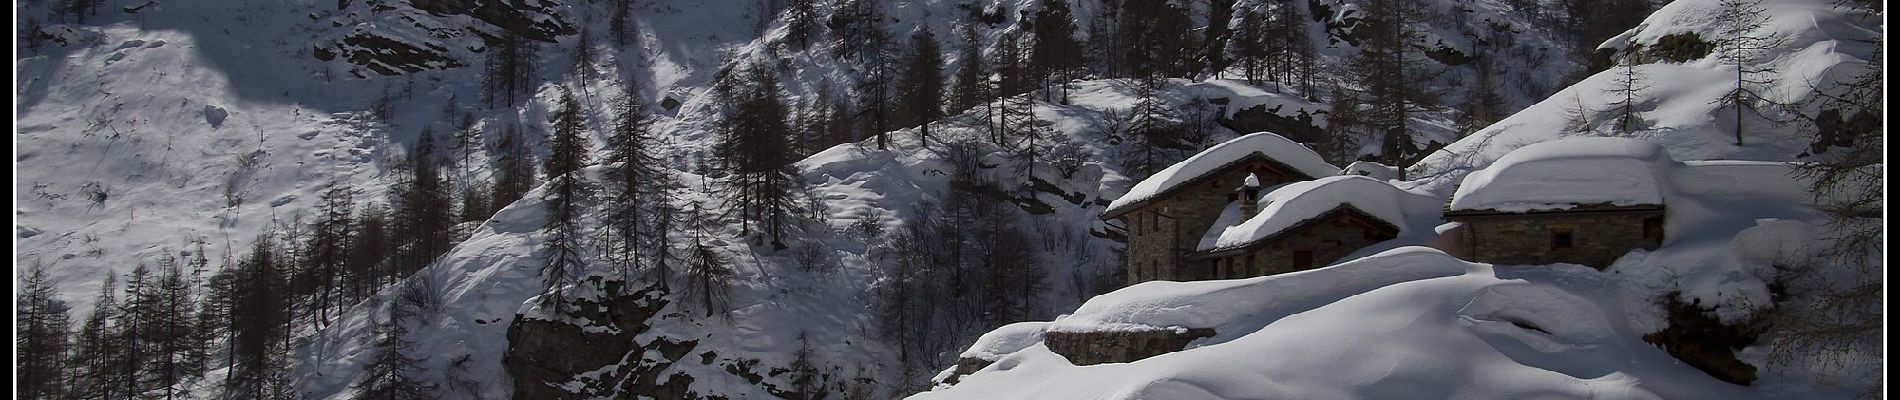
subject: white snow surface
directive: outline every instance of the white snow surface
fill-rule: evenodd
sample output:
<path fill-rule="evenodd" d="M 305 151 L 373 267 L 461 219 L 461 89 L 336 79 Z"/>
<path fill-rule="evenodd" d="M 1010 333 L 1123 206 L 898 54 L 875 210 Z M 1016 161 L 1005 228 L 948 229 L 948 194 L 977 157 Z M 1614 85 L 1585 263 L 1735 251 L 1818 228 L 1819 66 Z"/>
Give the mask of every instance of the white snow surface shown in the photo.
<path fill-rule="evenodd" d="M 1557 140 L 1534 144 L 1517 149 L 1484 169 L 1467 175 L 1453 197 L 1449 206 L 1450 210 L 1492 210 L 1508 212 L 1567 208 L 1582 204 L 1607 203 L 1618 206 L 1663 204 L 1668 186 L 1667 180 L 1675 164 L 1661 146 L 1637 139 L 1598 137 Z"/>
<path fill-rule="evenodd" d="M 1242 247 L 1282 232 L 1286 229 L 1341 207 L 1351 207 L 1399 228 L 1401 237 L 1409 233 L 1408 216 L 1436 215 L 1441 202 L 1434 196 L 1406 191 L 1393 186 L 1389 183 L 1365 176 L 1343 175 L 1286 184 L 1261 197 L 1257 214 L 1247 220 L 1231 225 L 1216 224 L 1212 229 L 1220 232 L 1212 243 L 1203 241 L 1198 250 L 1213 251 Z"/>
<path fill-rule="evenodd" d="M 1329 163 L 1318 153 L 1303 145 L 1271 132 L 1257 132 L 1215 145 L 1193 156 L 1159 171 L 1135 185 L 1124 195 L 1116 199 L 1109 205 L 1105 214 L 1112 214 L 1138 202 L 1148 200 L 1197 178 L 1216 172 L 1218 168 L 1253 155 L 1260 155 L 1287 165 L 1299 172 L 1314 177 L 1323 177 L 1337 174 L 1341 169 Z"/>
<path fill-rule="evenodd" d="M 1075 366 L 1043 345 L 1030 346 L 1005 357 L 954 385 L 919 394 L 912 399 L 1007 399 L 1522 398 L 1677 399 L 1751 398 L 1741 387 L 1723 383 L 1670 358 L 1665 352 L 1641 341 L 1641 333 L 1624 324 L 1613 278 L 1580 266 L 1557 266 L 1531 271 L 1467 263 L 1427 248 L 1403 248 L 1326 268 L 1276 276 L 1222 281 L 1144 283 L 1093 299 L 1074 315 L 1051 322 L 1050 331 L 1121 329 L 1140 327 L 1210 327 L 1218 334 L 1189 344 L 1187 349 L 1127 363 Z"/>
<path fill-rule="evenodd" d="M 1719 108 L 1713 103 L 1735 87 L 1735 66 L 1720 62 L 1718 50 L 1699 60 L 1676 63 L 1657 61 L 1634 66 L 1643 88 L 1635 96 L 1637 122 L 1629 132 L 1618 131 L 1615 121 L 1621 100 L 1617 82 L 1623 73 L 1621 65 L 1599 72 L 1498 122 L 1461 139 L 1410 167 L 1411 176 L 1420 177 L 1419 184 L 1435 192 L 1448 193 L 1465 175 L 1488 165 L 1519 147 L 1574 136 L 1609 136 L 1634 138 L 1661 144 L 1676 160 L 1724 160 L 1791 161 L 1804 156 L 1813 137 L 1798 124 L 1778 123 L 1770 118 L 1789 118 L 1771 110 L 1767 117 L 1747 116 L 1738 122 L 1733 108 Z M 1769 0 L 1764 2 L 1768 22 L 1755 34 L 1781 37 L 1780 45 L 1763 51 L 1749 63 L 1749 69 L 1771 69 L 1778 72 L 1752 77 L 1769 83 L 1752 89 L 1779 104 L 1799 104 L 1803 111 L 1813 113 L 1818 106 L 1801 102 L 1838 90 L 1836 84 L 1869 70 L 1869 63 L 1881 57 L 1879 41 L 1884 35 L 1884 16 L 1844 10 L 1825 0 Z M 1602 48 L 1625 49 L 1631 44 L 1654 45 L 1657 38 L 1674 33 L 1694 33 L 1713 43 L 1721 37 L 1714 16 L 1721 0 L 1679 0 L 1662 7 L 1637 27 L 1602 44 Z M 1742 124 L 1742 144 L 1737 144 L 1736 124 Z"/>
<path fill-rule="evenodd" d="M 1030 321 L 1009 324 L 995 329 L 981 336 L 966 350 L 960 353 L 959 357 L 994 361 L 1004 356 L 1041 343 L 1046 328 L 1049 323 L 1042 321 Z"/>

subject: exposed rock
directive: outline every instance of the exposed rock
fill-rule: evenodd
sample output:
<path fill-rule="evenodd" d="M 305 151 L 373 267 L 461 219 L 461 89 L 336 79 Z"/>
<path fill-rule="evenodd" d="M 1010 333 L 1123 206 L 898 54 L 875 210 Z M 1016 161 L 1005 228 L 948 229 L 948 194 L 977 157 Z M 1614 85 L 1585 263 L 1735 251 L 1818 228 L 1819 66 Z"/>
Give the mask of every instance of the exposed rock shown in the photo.
<path fill-rule="evenodd" d="M 1044 332 L 1044 343 L 1052 351 L 1063 356 L 1076 365 L 1087 365 L 1130 362 L 1154 356 L 1183 350 L 1193 340 L 1214 336 L 1215 330 L 1208 328 L 1187 328 L 1183 329 L 1163 329 L 1140 331 L 1080 332 Z M 959 369 L 964 366 L 959 362 Z"/>
<path fill-rule="evenodd" d="M 312 55 L 319 60 L 332 60 L 340 55 L 345 61 L 367 68 L 381 75 L 392 75 L 417 72 L 430 69 L 444 69 L 465 66 L 466 64 L 450 55 L 447 49 L 433 43 L 424 43 L 422 48 L 407 42 L 384 37 L 373 32 L 361 31 L 347 36 L 340 42 L 329 48 L 316 48 Z"/>
<path fill-rule="evenodd" d="M 208 124 L 215 129 L 220 127 L 228 117 L 228 111 L 221 107 L 212 105 L 205 105 L 203 113 Z"/>
<path fill-rule="evenodd" d="M 577 33 L 572 25 L 559 18 L 559 14 L 552 10 L 556 3 L 546 0 L 519 0 L 513 1 L 491 0 L 411 0 L 410 4 L 415 8 L 439 16 L 465 15 L 529 39 L 551 43 L 559 36 Z"/>
<path fill-rule="evenodd" d="M 1256 132 L 1265 131 L 1277 133 L 1294 141 L 1304 143 L 1318 143 L 1326 132 L 1315 124 L 1314 117 L 1303 109 L 1295 116 L 1279 115 L 1282 105 L 1269 108 L 1264 105 L 1257 105 L 1253 107 L 1234 111 L 1232 119 L 1224 116 L 1217 119 L 1217 123 L 1236 132 Z"/>
<path fill-rule="evenodd" d="M 961 357 L 957 360 L 953 374 L 945 379 L 940 383 L 953 385 L 959 382 L 961 376 L 965 376 L 976 372 L 994 363 L 994 360 L 986 360 L 978 358 Z"/>
<path fill-rule="evenodd" d="M 340 2 L 338 12 L 324 18 L 337 31 L 313 47 L 312 56 L 325 61 L 340 59 L 377 74 L 392 75 L 462 67 L 475 64 L 482 53 L 508 33 L 541 42 L 553 42 L 561 36 L 577 34 L 577 29 L 556 11 L 557 3 L 546 0 L 412 0 L 405 2 Z"/>
<path fill-rule="evenodd" d="M 671 377 L 666 384 L 657 384 L 660 371 L 685 356 L 697 343 L 693 341 L 672 341 L 661 337 L 642 345 L 635 337 L 649 328 L 647 320 L 668 304 L 658 286 L 597 302 L 581 299 L 570 302 L 566 309 L 574 321 L 586 321 L 586 327 L 567 322 L 516 317 L 507 331 L 509 346 L 502 363 L 514 381 L 514 398 L 531 399 L 592 398 L 599 396 L 616 396 L 633 399 L 636 394 L 658 398 L 682 399 L 700 397 L 687 390 L 692 379 L 683 375 Z M 582 372 L 597 371 L 614 364 L 619 367 L 585 378 L 577 378 Z M 659 360 L 640 357 L 650 352 L 660 354 Z M 610 293 L 619 282 L 608 282 Z M 579 393 L 564 387 L 579 387 Z"/>
<path fill-rule="evenodd" d="M 1669 293 L 1663 305 L 1668 313 L 1668 326 L 1661 331 L 1645 335 L 1644 340 L 1663 349 L 1676 358 L 1720 380 L 1741 385 L 1750 385 L 1757 377 L 1757 368 L 1738 359 L 1735 352 L 1753 344 L 1762 330 L 1761 324 L 1750 321 L 1733 324 L 1725 324 L 1710 315 L 1699 305 L 1680 302 L 1680 293 Z"/>

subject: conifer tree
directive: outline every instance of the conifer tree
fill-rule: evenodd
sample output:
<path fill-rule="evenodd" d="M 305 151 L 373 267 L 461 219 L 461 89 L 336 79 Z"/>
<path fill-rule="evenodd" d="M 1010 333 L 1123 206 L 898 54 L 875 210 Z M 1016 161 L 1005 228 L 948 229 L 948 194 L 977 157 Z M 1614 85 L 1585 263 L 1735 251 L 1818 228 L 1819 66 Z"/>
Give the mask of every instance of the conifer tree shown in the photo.
<path fill-rule="evenodd" d="M 493 108 L 498 100 L 504 105 L 512 106 L 529 95 L 533 89 L 532 85 L 535 74 L 536 46 L 535 42 L 511 31 L 507 31 L 489 45 L 483 78 L 483 101 Z"/>
<path fill-rule="evenodd" d="M 150 268 L 141 262 L 127 275 L 123 301 L 117 313 L 118 320 L 114 322 L 115 329 L 112 335 L 118 338 L 123 358 L 119 359 L 120 363 L 113 366 L 114 379 L 122 381 L 122 385 L 135 393 L 143 393 L 151 387 L 146 383 L 149 376 L 148 367 L 151 346 L 147 343 L 150 339 L 146 334 L 150 333 L 148 324 L 153 316 L 152 312 L 154 300 L 148 287 L 152 278 Z"/>
<path fill-rule="evenodd" d="M 415 376 L 419 368 L 419 361 L 408 354 L 414 351 L 414 342 L 405 338 L 409 331 L 407 325 L 417 310 L 411 310 L 402 300 L 391 300 L 383 319 L 376 322 L 373 332 L 374 355 L 364 367 L 364 378 L 353 385 L 357 399 L 396 400 L 422 400 L 435 398 L 434 386 L 419 381 Z M 413 285 L 404 285 L 402 290 L 412 290 Z"/>
<path fill-rule="evenodd" d="M 809 47 L 813 39 L 817 37 L 819 28 L 815 4 L 818 0 L 791 0 L 787 3 L 784 20 L 787 33 L 784 39 L 801 50 Z"/>
<path fill-rule="evenodd" d="M 1613 96 L 1613 111 L 1616 115 L 1615 124 L 1618 133 L 1627 134 L 1634 132 L 1641 121 L 1637 115 L 1637 97 L 1649 88 L 1636 67 L 1639 61 L 1634 52 L 1625 56 L 1617 74 L 1612 81 L 1612 87 L 1606 91 Z M 1488 73 L 1480 75 L 1485 78 L 1488 86 Z"/>
<path fill-rule="evenodd" d="M 181 264 L 171 257 L 158 259 L 158 273 L 147 287 L 144 315 L 144 330 L 138 334 L 152 352 L 146 368 L 151 387 L 163 391 L 164 398 L 171 399 L 183 394 L 177 390 L 180 384 L 204 374 L 203 364 L 195 362 L 193 352 L 196 346 L 192 341 L 197 335 L 194 331 L 197 299 L 194 293 L 193 283 Z"/>
<path fill-rule="evenodd" d="M 547 238 L 543 243 L 545 262 L 541 271 L 545 293 L 542 299 L 545 305 L 560 306 L 563 302 L 560 287 L 572 280 L 573 273 L 582 266 L 580 227 L 584 198 L 591 190 L 581 168 L 588 163 L 587 144 L 583 135 L 586 127 L 579 104 L 568 89 L 563 88 L 557 111 L 553 117 L 552 135 L 549 141 L 549 156 L 544 166 L 549 182 L 542 198 L 548 210 L 547 224 L 542 228 Z"/>
<path fill-rule="evenodd" d="M 793 359 L 788 367 L 791 371 L 790 380 L 792 384 L 792 391 L 806 396 L 814 396 L 821 390 L 822 384 L 818 365 L 814 359 L 814 352 L 808 338 L 808 332 L 801 330 L 798 336 L 799 346 L 793 353 Z"/>
<path fill-rule="evenodd" d="M 69 344 L 69 306 L 60 298 L 44 264 L 33 262 L 26 267 L 16 293 L 15 338 L 15 396 L 22 399 L 61 399 L 66 395 L 65 384 L 69 370 L 66 357 Z"/>
<path fill-rule="evenodd" d="M 893 75 L 899 64 L 893 51 L 893 40 L 883 27 L 885 19 L 879 0 L 844 0 L 826 23 L 839 45 L 834 47 L 834 54 L 843 60 L 855 60 L 853 66 L 858 79 L 852 89 L 855 106 L 851 119 L 858 122 L 861 132 L 875 136 L 878 150 L 889 149 L 888 133 L 897 122 L 893 108 Z"/>
<path fill-rule="evenodd" d="M 1786 40 L 1771 34 L 1758 33 L 1767 23 L 1767 11 L 1760 0 L 1722 0 L 1719 4 L 1716 19 L 1719 38 L 1717 52 L 1719 61 L 1734 68 L 1734 87 L 1711 103 L 1724 108 L 1733 108 L 1735 113 L 1734 127 L 1735 145 L 1745 145 L 1744 137 L 1745 115 L 1750 114 L 1761 115 L 1766 98 L 1757 92 L 1757 87 L 1765 87 L 1771 84 L 1776 70 L 1767 64 L 1754 62 L 1767 50 L 1780 46 Z"/>
<path fill-rule="evenodd" d="M 651 122 L 637 82 L 629 82 L 615 102 L 616 119 L 607 142 L 606 175 L 607 200 L 603 212 L 603 256 L 619 270 L 624 280 L 632 281 L 638 264 L 654 262 L 646 251 L 657 214 L 650 211 L 667 201 L 664 194 L 674 183 L 657 153 L 658 144 L 651 131 Z"/>
<path fill-rule="evenodd" d="M 279 398 L 286 390 L 284 371 L 286 367 L 284 340 L 289 322 L 286 310 L 283 268 L 274 245 L 274 234 L 265 231 L 255 240 L 251 250 L 238 265 L 232 281 L 230 354 L 232 358 L 225 389 L 226 397 L 259 398 Z"/>
<path fill-rule="evenodd" d="M 967 110 L 990 97 L 987 70 L 981 47 L 982 43 L 975 28 L 975 23 L 967 22 L 959 25 L 958 34 L 963 44 L 958 53 L 958 65 L 953 75 L 953 81 L 949 101 L 949 108 L 953 113 Z"/>
<path fill-rule="evenodd" d="M 397 195 L 400 201 L 397 206 L 395 218 L 394 237 L 408 239 L 407 245 L 397 248 L 398 264 L 395 272 L 391 277 L 413 273 L 431 264 L 435 259 L 448 251 L 453 238 L 450 231 L 454 223 L 453 202 L 450 191 L 440 175 L 433 134 L 425 130 L 414 147 L 414 153 L 409 161 L 407 180 Z"/>
<path fill-rule="evenodd" d="M 1357 159 L 1364 121 L 1361 108 L 1363 103 L 1356 93 L 1351 92 L 1335 81 L 1331 89 L 1324 139 L 1316 149 L 1330 162 L 1341 166 Z"/>
<path fill-rule="evenodd" d="M 909 52 L 904 63 L 905 69 L 898 85 L 904 93 L 900 98 L 903 103 L 903 114 L 906 118 L 905 125 L 919 125 L 919 144 L 927 144 L 930 138 L 929 123 L 941 117 L 941 105 L 944 99 L 943 70 L 943 62 L 940 46 L 926 25 L 913 33 L 910 39 Z"/>
<path fill-rule="evenodd" d="M 1367 94 L 1365 119 L 1371 129 L 1380 135 L 1382 144 L 1381 161 L 1402 169 L 1425 153 L 1416 145 L 1407 120 L 1415 113 L 1436 108 L 1438 96 L 1427 91 L 1424 85 L 1436 71 L 1429 71 L 1416 38 L 1426 16 L 1421 4 L 1400 0 L 1371 0 L 1363 6 L 1367 17 L 1356 25 L 1353 33 L 1362 37 L 1362 45 L 1350 64 L 1350 74 L 1356 85 Z"/>
<path fill-rule="evenodd" d="M 1045 91 L 1045 101 L 1067 104 L 1067 83 L 1073 78 L 1076 71 L 1085 65 L 1083 45 L 1075 36 L 1077 32 L 1076 22 L 1067 0 L 1046 0 L 1037 12 L 1031 29 L 1033 44 L 1029 51 L 1030 62 L 1028 66 L 1032 75 L 1037 77 Z M 1058 88 L 1062 89 L 1060 94 L 1056 93 Z"/>
<path fill-rule="evenodd" d="M 613 6 L 609 20 L 609 29 L 610 37 L 616 47 L 626 47 L 634 38 L 635 29 L 632 25 L 631 10 L 633 0 L 612 0 Z"/>
<path fill-rule="evenodd" d="M 389 212 L 385 206 L 373 203 L 363 207 L 357 214 L 353 229 L 354 237 L 349 241 L 347 259 L 347 275 L 349 283 L 349 296 L 345 303 L 353 303 L 368 297 L 382 282 L 383 277 L 390 274 L 388 270 L 395 253 Z"/>
<path fill-rule="evenodd" d="M 1236 0 L 1210 0 L 1204 33 L 1200 58 L 1205 62 L 1206 71 L 1208 76 L 1219 78 L 1229 64 L 1226 58 L 1226 52 L 1227 42 L 1233 33 L 1229 24 L 1233 14 Z"/>
<path fill-rule="evenodd" d="M 346 272 L 350 241 L 353 236 L 355 203 L 353 189 L 343 180 L 332 180 L 319 201 L 318 218 L 310 228 L 312 234 L 301 261 L 314 278 L 312 284 L 316 286 L 316 314 L 315 327 L 320 329 L 329 323 L 331 307 L 341 308 L 343 302 L 334 298 L 339 292 L 338 278 Z"/>
<path fill-rule="evenodd" d="M 119 315 L 120 307 L 117 301 L 117 274 L 108 273 L 103 283 L 92 310 L 83 323 L 75 339 L 73 355 L 70 362 L 74 367 L 76 375 L 73 380 L 73 396 L 81 398 L 117 398 L 130 397 L 132 388 L 125 385 L 125 380 L 116 379 L 119 364 L 124 365 L 123 336 L 119 335 L 115 323 Z"/>
<path fill-rule="evenodd" d="M 1131 142 L 1130 150 L 1133 170 L 1144 177 L 1155 172 L 1172 163 L 1168 155 L 1168 149 L 1179 146 L 1176 118 L 1160 97 L 1161 90 L 1165 80 L 1151 79 L 1141 83 L 1138 90 L 1139 100 L 1130 108 L 1128 118 L 1131 119 L 1125 140 Z"/>
<path fill-rule="evenodd" d="M 495 164 L 495 179 L 488 198 L 494 210 L 498 211 L 520 199 L 533 187 L 535 175 L 534 156 L 529 147 L 528 141 L 522 134 L 518 125 L 510 124 L 504 131 L 497 144 L 498 148 Z"/>
<path fill-rule="evenodd" d="M 687 212 L 692 231 L 688 249 L 685 274 L 686 284 L 685 297 L 697 303 L 707 318 L 717 315 L 730 319 L 730 282 L 733 277 L 733 272 L 726 257 L 704 241 L 707 234 L 704 212 L 696 201 Z"/>

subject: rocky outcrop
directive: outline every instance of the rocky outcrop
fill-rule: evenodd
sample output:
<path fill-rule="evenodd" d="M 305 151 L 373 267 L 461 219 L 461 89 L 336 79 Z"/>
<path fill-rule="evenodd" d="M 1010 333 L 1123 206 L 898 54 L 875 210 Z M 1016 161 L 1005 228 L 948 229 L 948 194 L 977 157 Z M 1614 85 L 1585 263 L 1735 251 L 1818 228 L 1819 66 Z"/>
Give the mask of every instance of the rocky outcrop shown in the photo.
<path fill-rule="evenodd" d="M 1274 132 L 1297 142 L 1306 143 L 1318 143 L 1325 133 L 1315 122 L 1314 116 L 1301 109 L 1296 116 L 1287 116 L 1279 114 L 1283 105 L 1270 108 L 1264 105 L 1257 105 L 1252 107 L 1233 111 L 1231 118 L 1222 116 L 1217 119 L 1217 123 L 1236 132 Z"/>
<path fill-rule="evenodd" d="M 1106 363 L 1124 363 L 1182 350 L 1193 340 L 1214 336 L 1215 330 L 1207 328 L 1180 328 L 1133 331 L 1077 332 L 1044 332 L 1044 343 L 1052 351 L 1063 356 L 1076 365 L 1090 365 Z M 959 370 L 963 367 L 960 361 Z"/>
<path fill-rule="evenodd" d="M 312 56 L 322 61 L 341 60 L 359 67 L 357 75 L 365 71 L 383 75 L 393 75 L 476 65 L 480 54 L 509 34 L 540 42 L 554 42 L 560 37 L 577 33 L 575 26 L 565 20 L 556 2 L 545 0 L 410 0 L 377 2 L 340 2 L 337 12 L 326 15 L 312 15 L 313 19 L 327 20 L 334 32 L 316 42 L 311 51 Z"/>
<path fill-rule="evenodd" d="M 415 44 L 382 36 L 369 30 L 350 34 L 330 47 L 318 47 L 313 50 L 313 56 L 319 60 L 328 61 L 339 58 L 382 75 L 393 75 L 418 72 L 431 69 L 445 69 L 466 66 L 464 62 L 451 55 L 448 49 L 434 43 L 423 43 L 419 46 Z"/>
<path fill-rule="evenodd" d="M 1667 312 L 1668 326 L 1661 331 L 1645 335 L 1644 340 L 1663 349 L 1671 355 L 1687 364 L 1723 381 L 1747 386 L 1757 379 L 1757 368 L 1739 359 L 1736 352 L 1755 343 L 1765 326 L 1757 321 L 1745 321 L 1727 325 L 1698 305 L 1679 301 L 1680 293 L 1673 292 L 1667 295 L 1663 305 Z"/>
<path fill-rule="evenodd" d="M 411 0 L 409 4 L 416 9 L 440 16 L 468 16 L 511 33 L 533 40 L 551 42 L 559 36 L 577 33 L 573 26 L 561 19 L 554 10 L 555 2 L 544 0 Z"/>
<path fill-rule="evenodd" d="M 661 371 L 687 356 L 697 343 L 659 338 L 641 344 L 635 337 L 649 328 L 648 321 L 667 304 L 662 288 L 651 287 L 628 294 L 597 301 L 578 299 L 567 304 L 565 310 L 571 319 L 562 321 L 516 317 L 507 330 L 508 347 L 502 364 L 514 381 L 514 399 L 555 399 L 608 397 L 632 399 L 638 396 L 674 399 L 701 398 L 688 390 L 693 379 L 683 374 L 669 377 L 664 384 L 658 383 Z M 618 282 L 607 282 L 607 293 L 617 290 Z M 603 373 L 581 375 L 592 370 Z M 656 353 L 659 358 L 645 356 Z"/>

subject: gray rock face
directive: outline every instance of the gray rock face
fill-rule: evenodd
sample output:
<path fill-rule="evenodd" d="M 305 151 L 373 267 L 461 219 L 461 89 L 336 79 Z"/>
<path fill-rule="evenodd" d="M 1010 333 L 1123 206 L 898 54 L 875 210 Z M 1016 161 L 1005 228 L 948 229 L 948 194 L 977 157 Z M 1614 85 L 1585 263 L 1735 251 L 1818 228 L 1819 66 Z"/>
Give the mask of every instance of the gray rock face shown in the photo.
<path fill-rule="evenodd" d="M 228 111 L 221 107 L 210 105 L 206 105 L 203 112 L 208 124 L 215 128 L 221 127 L 228 116 Z"/>
<path fill-rule="evenodd" d="M 477 64 L 481 53 L 509 33 L 540 42 L 554 42 L 561 36 L 577 34 L 577 30 L 558 10 L 559 2 L 544 0 L 410 0 L 381 2 L 342 2 L 337 13 L 326 18 L 338 32 L 329 41 L 320 41 L 312 49 L 312 56 L 323 61 L 342 60 L 379 75 L 393 75 L 463 67 Z"/>
<path fill-rule="evenodd" d="M 697 343 L 693 341 L 673 341 L 661 338 L 642 344 L 635 337 L 649 328 L 648 321 L 668 303 L 663 296 L 665 292 L 655 287 L 645 289 L 599 302 L 580 300 L 568 303 L 565 310 L 578 320 L 590 321 L 586 327 L 565 322 L 516 317 L 507 331 L 509 346 L 503 358 L 503 366 L 514 381 L 514 399 L 539 399 L 592 398 L 610 395 L 633 399 L 636 394 L 654 398 L 683 399 L 700 397 L 688 391 L 692 377 L 681 375 L 672 377 L 664 384 L 657 384 L 659 373 L 673 363 L 686 358 Z M 605 373 L 589 378 L 577 378 L 578 374 L 618 365 Z M 658 360 L 638 358 L 650 350 L 663 356 Z M 561 387 L 574 382 L 580 383 L 579 393 Z"/>

